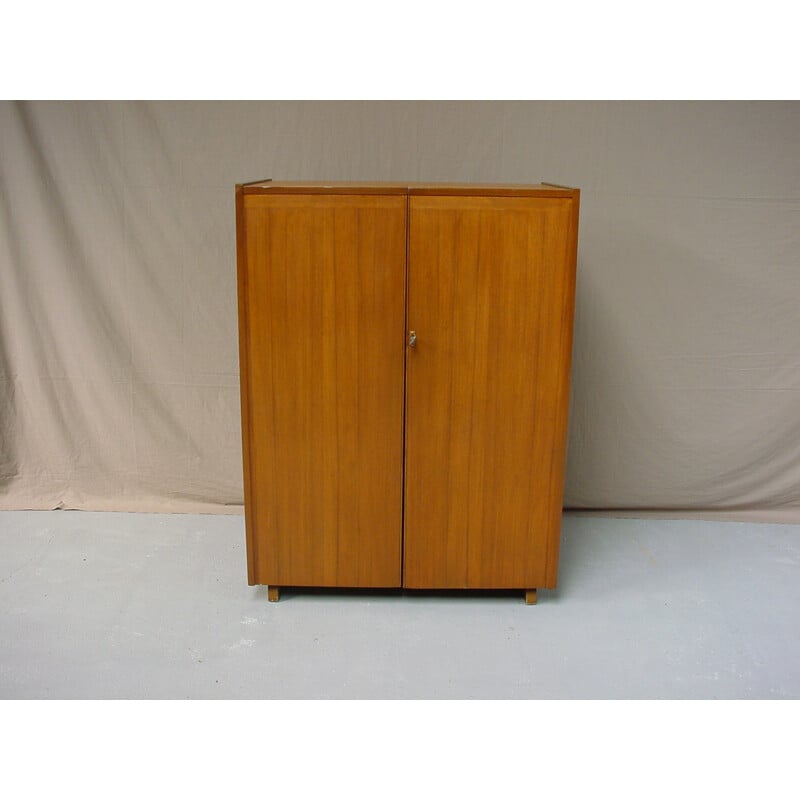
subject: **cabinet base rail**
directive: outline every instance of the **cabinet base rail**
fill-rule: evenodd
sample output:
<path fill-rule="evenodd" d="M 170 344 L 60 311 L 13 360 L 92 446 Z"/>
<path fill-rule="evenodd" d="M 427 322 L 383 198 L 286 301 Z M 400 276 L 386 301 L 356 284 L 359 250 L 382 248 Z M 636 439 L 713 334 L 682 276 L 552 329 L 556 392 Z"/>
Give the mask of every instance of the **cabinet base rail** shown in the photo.
<path fill-rule="evenodd" d="M 268 601 L 273 602 L 278 602 L 280 599 L 281 586 L 269 585 L 267 588 L 267 593 Z M 537 588 L 523 590 L 526 605 L 535 605 L 537 602 Z"/>

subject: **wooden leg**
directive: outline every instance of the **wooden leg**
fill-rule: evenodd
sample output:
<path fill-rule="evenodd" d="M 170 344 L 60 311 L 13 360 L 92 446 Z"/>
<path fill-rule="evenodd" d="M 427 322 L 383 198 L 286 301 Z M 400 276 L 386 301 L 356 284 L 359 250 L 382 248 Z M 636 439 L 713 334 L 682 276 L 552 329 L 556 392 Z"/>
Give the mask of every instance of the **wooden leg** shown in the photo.
<path fill-rule="evenodd" d="M 280 597 L 280 587 L 269 585 L 268 588 L 268 600 L 271 602 L 278 602 Z"/>
<path fill-rule="evenodd" d="M 527 605 L 532 605 L 537 603 L 537 589 L 530 589 L 525 591 L 525 601 Z"/>

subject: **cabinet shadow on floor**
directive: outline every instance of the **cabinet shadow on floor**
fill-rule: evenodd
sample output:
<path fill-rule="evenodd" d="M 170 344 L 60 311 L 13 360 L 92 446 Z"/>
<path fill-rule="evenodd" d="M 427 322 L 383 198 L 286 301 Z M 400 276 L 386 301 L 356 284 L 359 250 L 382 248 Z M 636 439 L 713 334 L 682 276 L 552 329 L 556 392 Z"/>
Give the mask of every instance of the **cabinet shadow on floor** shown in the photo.
<path fill-rule="evenodd" d="M 525 590 L 471 590 L 467 589 L 429 590 L 360 588 L 281 587 L 280 600 L 278 604 L 295 600 L 326 600 L 372 602 L 423 602 L 456 600 L 461 602 L 497 600 L 504 600 L 525 603 Z M 251 587 L 257 602 L 267 602 L 267 588 L 263 586 Z M 553 593 L 545 590 L 540 592 L 540 598 L 546 598 Z"/>

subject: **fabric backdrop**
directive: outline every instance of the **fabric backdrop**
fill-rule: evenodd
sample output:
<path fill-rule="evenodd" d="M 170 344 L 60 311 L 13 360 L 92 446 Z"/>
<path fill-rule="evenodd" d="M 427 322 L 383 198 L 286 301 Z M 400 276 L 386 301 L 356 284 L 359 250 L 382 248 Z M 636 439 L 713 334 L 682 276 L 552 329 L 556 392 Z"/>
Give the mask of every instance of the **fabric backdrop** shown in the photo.
<path fill-rule="evenodd" d="M 582 188 L 572 392 L 565 507 L 699 515 L 710 511 L 800 522 L 800 104 L 771 102 L 0 102 L 0 507 L 235 512 L 242 502 L 234 209 L 234 183 L 257 179 L 557 182 Z"/>

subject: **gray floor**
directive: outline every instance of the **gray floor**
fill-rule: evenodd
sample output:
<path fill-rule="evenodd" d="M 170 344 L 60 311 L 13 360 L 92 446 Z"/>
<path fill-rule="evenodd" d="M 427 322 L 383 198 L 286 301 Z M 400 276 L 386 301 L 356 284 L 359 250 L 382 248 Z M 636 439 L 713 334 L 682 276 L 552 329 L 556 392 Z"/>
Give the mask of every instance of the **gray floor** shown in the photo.
<path fill-rule="evenodd" d="M 265 589 L 246 585 L 243 518 L 236 516 L 55 512 L 0 512 L 0 698 L 800 698 L 800 526 L 699 521 L 617 519 L 565 515 L 559 590 L 541 592 L 538 606 L 526 606 L 519 594 L 284 591 L 280 604 L 267 603 Z"/>

